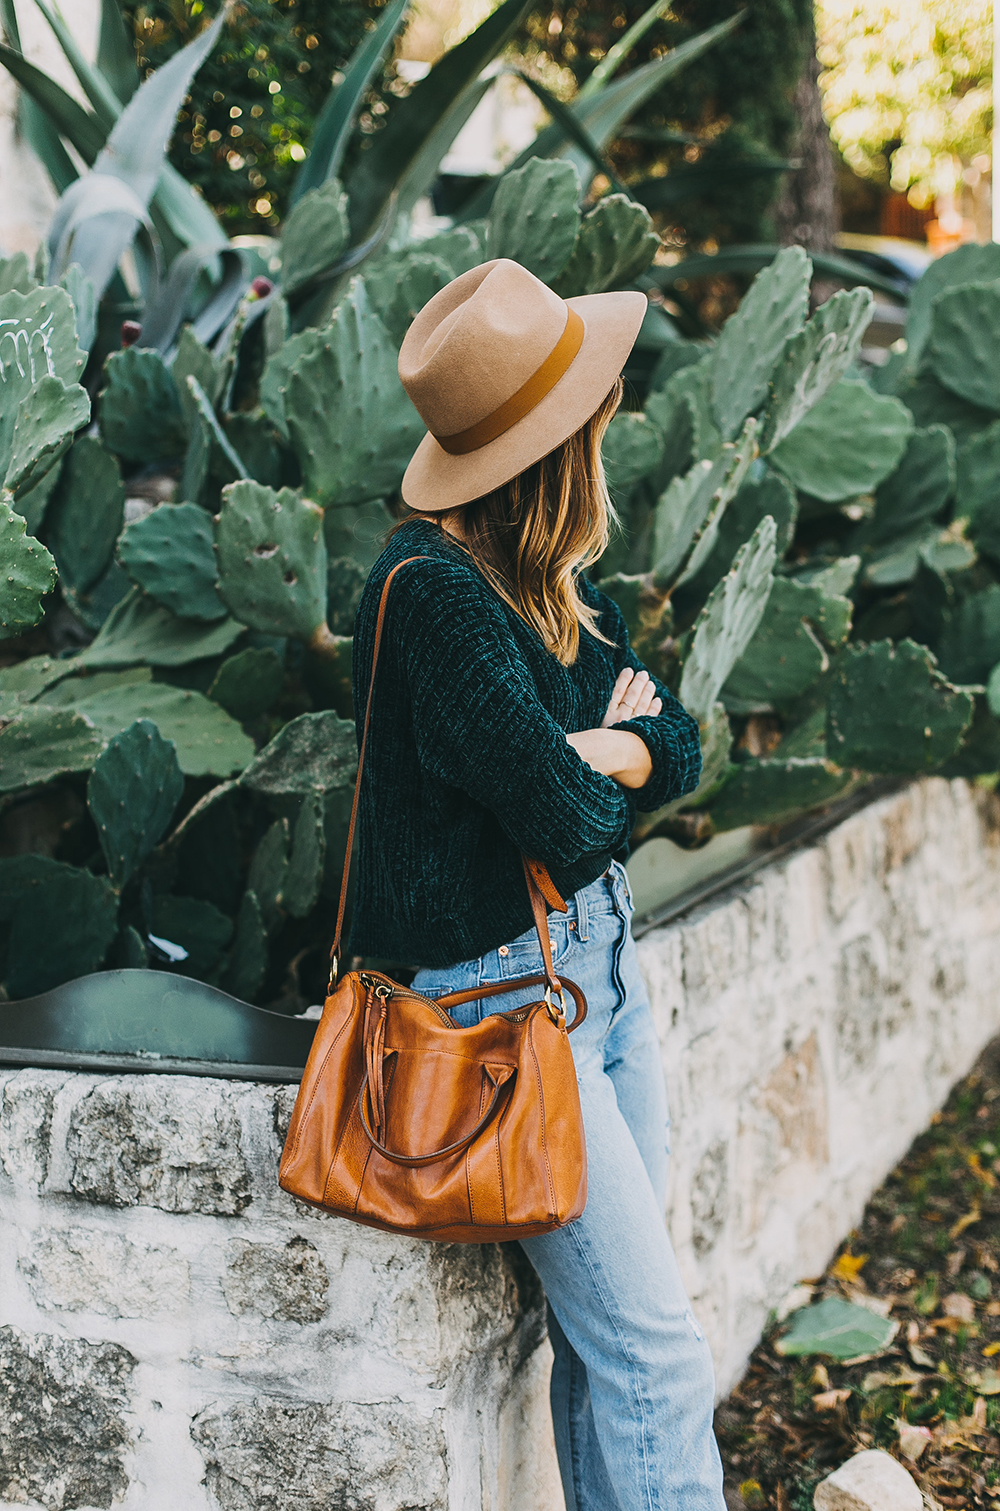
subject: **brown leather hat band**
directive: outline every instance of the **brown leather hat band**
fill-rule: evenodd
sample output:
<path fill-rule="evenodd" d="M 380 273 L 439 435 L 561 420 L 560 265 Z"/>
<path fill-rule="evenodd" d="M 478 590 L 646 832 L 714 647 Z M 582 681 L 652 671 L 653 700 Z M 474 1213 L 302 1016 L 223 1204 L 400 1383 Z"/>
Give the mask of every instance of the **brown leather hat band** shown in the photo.
<path fill-rule="evenodd" d="M 526 415 L 552 390 L 568 369 L 579 351 L 585 335 L 584 320 L 567 305 L 567 320 L 562 334 L 550 354 L 535 372 L 511 397 L 480 421 L 464 430 L 447 436 L 435 435 L 436 439 L 443 449 L 453 455 L 464 455 L 479 449 L 501 436 Z"/>

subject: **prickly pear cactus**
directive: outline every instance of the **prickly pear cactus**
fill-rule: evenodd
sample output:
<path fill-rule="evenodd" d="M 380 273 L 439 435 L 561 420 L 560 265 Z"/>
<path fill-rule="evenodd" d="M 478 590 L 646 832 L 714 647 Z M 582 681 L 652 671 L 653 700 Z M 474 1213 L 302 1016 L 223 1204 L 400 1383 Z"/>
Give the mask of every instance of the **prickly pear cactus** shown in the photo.
<path fill-rule="evenodd" d="M 579 176 L 574 166 L 565 160 L 532 158 L 524 167 L 503 177 L 494 197 L 490 216 L 486 250 L 487 260 L 507 258 L 520 263 L 544 282 L 552 283 L 566 266 L 574 249 L 580 224 L 578 204 L 581 190 Z"/>
<path fill-rule="evenodd" d="M 56 574 L 53 557 L 38 541 L 27 535 L 24 518 L 14 511 L 8 502 L 0 496 L 0 639 L 17 635 L 37 622 L 42 612 L 41 600 L 54 587 Z"/>
<path fill-rule="evenodd" d="M 648 212 L 621 193 L 604 196 L 581 221 L 569 260 L 550 286 L 562 298 L 599 293 L 629 285 L 649 266 L 660 244 Z"/>
<path fill-rule="evenodd" d="M 784 248 L 772 264 L 758 275 L 736 313 L 728 320 L 712 352 L 709 365 L 711 377 L 711 406 L 715 420 L 724 439 L 733 439 L 748 415 L 756 413 L 766 400 L 772 375 L 789 339 L 802 329 L 807 316 L 811 263 L 801 247 Z"/>
<path fill-rule="evenodd" d="M 116 891 L 120 892 L 165 832 L 184 791 L 184 779 L 173 744 L 164 739 L 154 722 L 140 719 L 112 739 L 95 764 L 88 781 L 87 801 L 107 863 L 109 878 Z"/>
<path fill-rule="evenodd" d="M 307 642 L 325 636 L 327 555 L 323 535 L 323 510 L 288 487 L 279 492 L 248 480 L 230 485 L 225 491 L 216 531 L 220 594 L 233 615 L 251 628 L 275 635 L 293 636 Z"/>

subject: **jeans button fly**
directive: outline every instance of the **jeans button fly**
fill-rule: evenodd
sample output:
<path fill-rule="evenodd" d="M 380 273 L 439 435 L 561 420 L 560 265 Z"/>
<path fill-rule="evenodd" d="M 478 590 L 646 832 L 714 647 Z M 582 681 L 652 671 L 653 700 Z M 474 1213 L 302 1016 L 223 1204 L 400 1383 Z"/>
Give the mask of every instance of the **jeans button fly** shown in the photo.
<path fill-rule="evenodd" d="M 505 945 L 500 947 L 498 952 L 501 957 L 506 957 L 509 953 L 509 947 Z"/>

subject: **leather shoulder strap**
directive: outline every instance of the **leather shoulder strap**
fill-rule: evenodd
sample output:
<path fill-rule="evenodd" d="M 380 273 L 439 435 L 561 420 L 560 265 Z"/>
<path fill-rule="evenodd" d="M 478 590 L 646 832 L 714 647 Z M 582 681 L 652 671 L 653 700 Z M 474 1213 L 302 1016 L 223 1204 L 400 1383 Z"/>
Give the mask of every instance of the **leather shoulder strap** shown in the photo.
<path fill-rule="evenodd" d="M 372 709 L 377 665 L 383 632 L 389 592 L 394 578 L 402 568 L 414 561 L 429 559 L 424 556 L 412 556 L 398 563 L 389 572 L 382 589 L 376 622 L 370 678 L 359 750 L 359 759 L 347 839 L 335 932 L 331 953 L 331 968 L 328 986 L 332 992 L 339 971 L 340 950 L 364 763 Z M 548 986 L 554 991 L 561 991 L 561 985 L 554 971 L 546 909 L 547 900 L 565 912 L 567 906 L 554 888 L 543 864 L 522 856 L 524 873 L 541 950 Z"/>

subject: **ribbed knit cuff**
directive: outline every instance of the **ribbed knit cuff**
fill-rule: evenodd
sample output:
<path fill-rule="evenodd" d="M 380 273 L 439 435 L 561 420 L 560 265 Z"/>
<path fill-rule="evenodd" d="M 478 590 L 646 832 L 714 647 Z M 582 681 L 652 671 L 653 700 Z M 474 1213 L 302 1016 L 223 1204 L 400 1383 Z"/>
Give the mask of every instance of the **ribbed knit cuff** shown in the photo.
<path fill-rule="evenodd" d="M 615 724 L 612 728 L 625 730 L 640 737 L 648 748 L 652 762 L 652 773 L 648 782 L 641 788 L 628 790 L 639 812 L 651 813 L 695 789 L 700 778 L 701 764 L 700 744 L 694 720 L 684 712 L 684 723 L 693 726 L 695 732 L 693 742 L 688 731 L 676 722 L 663 720 L 661 716 L 651 717 L 645 716 Z"/>

